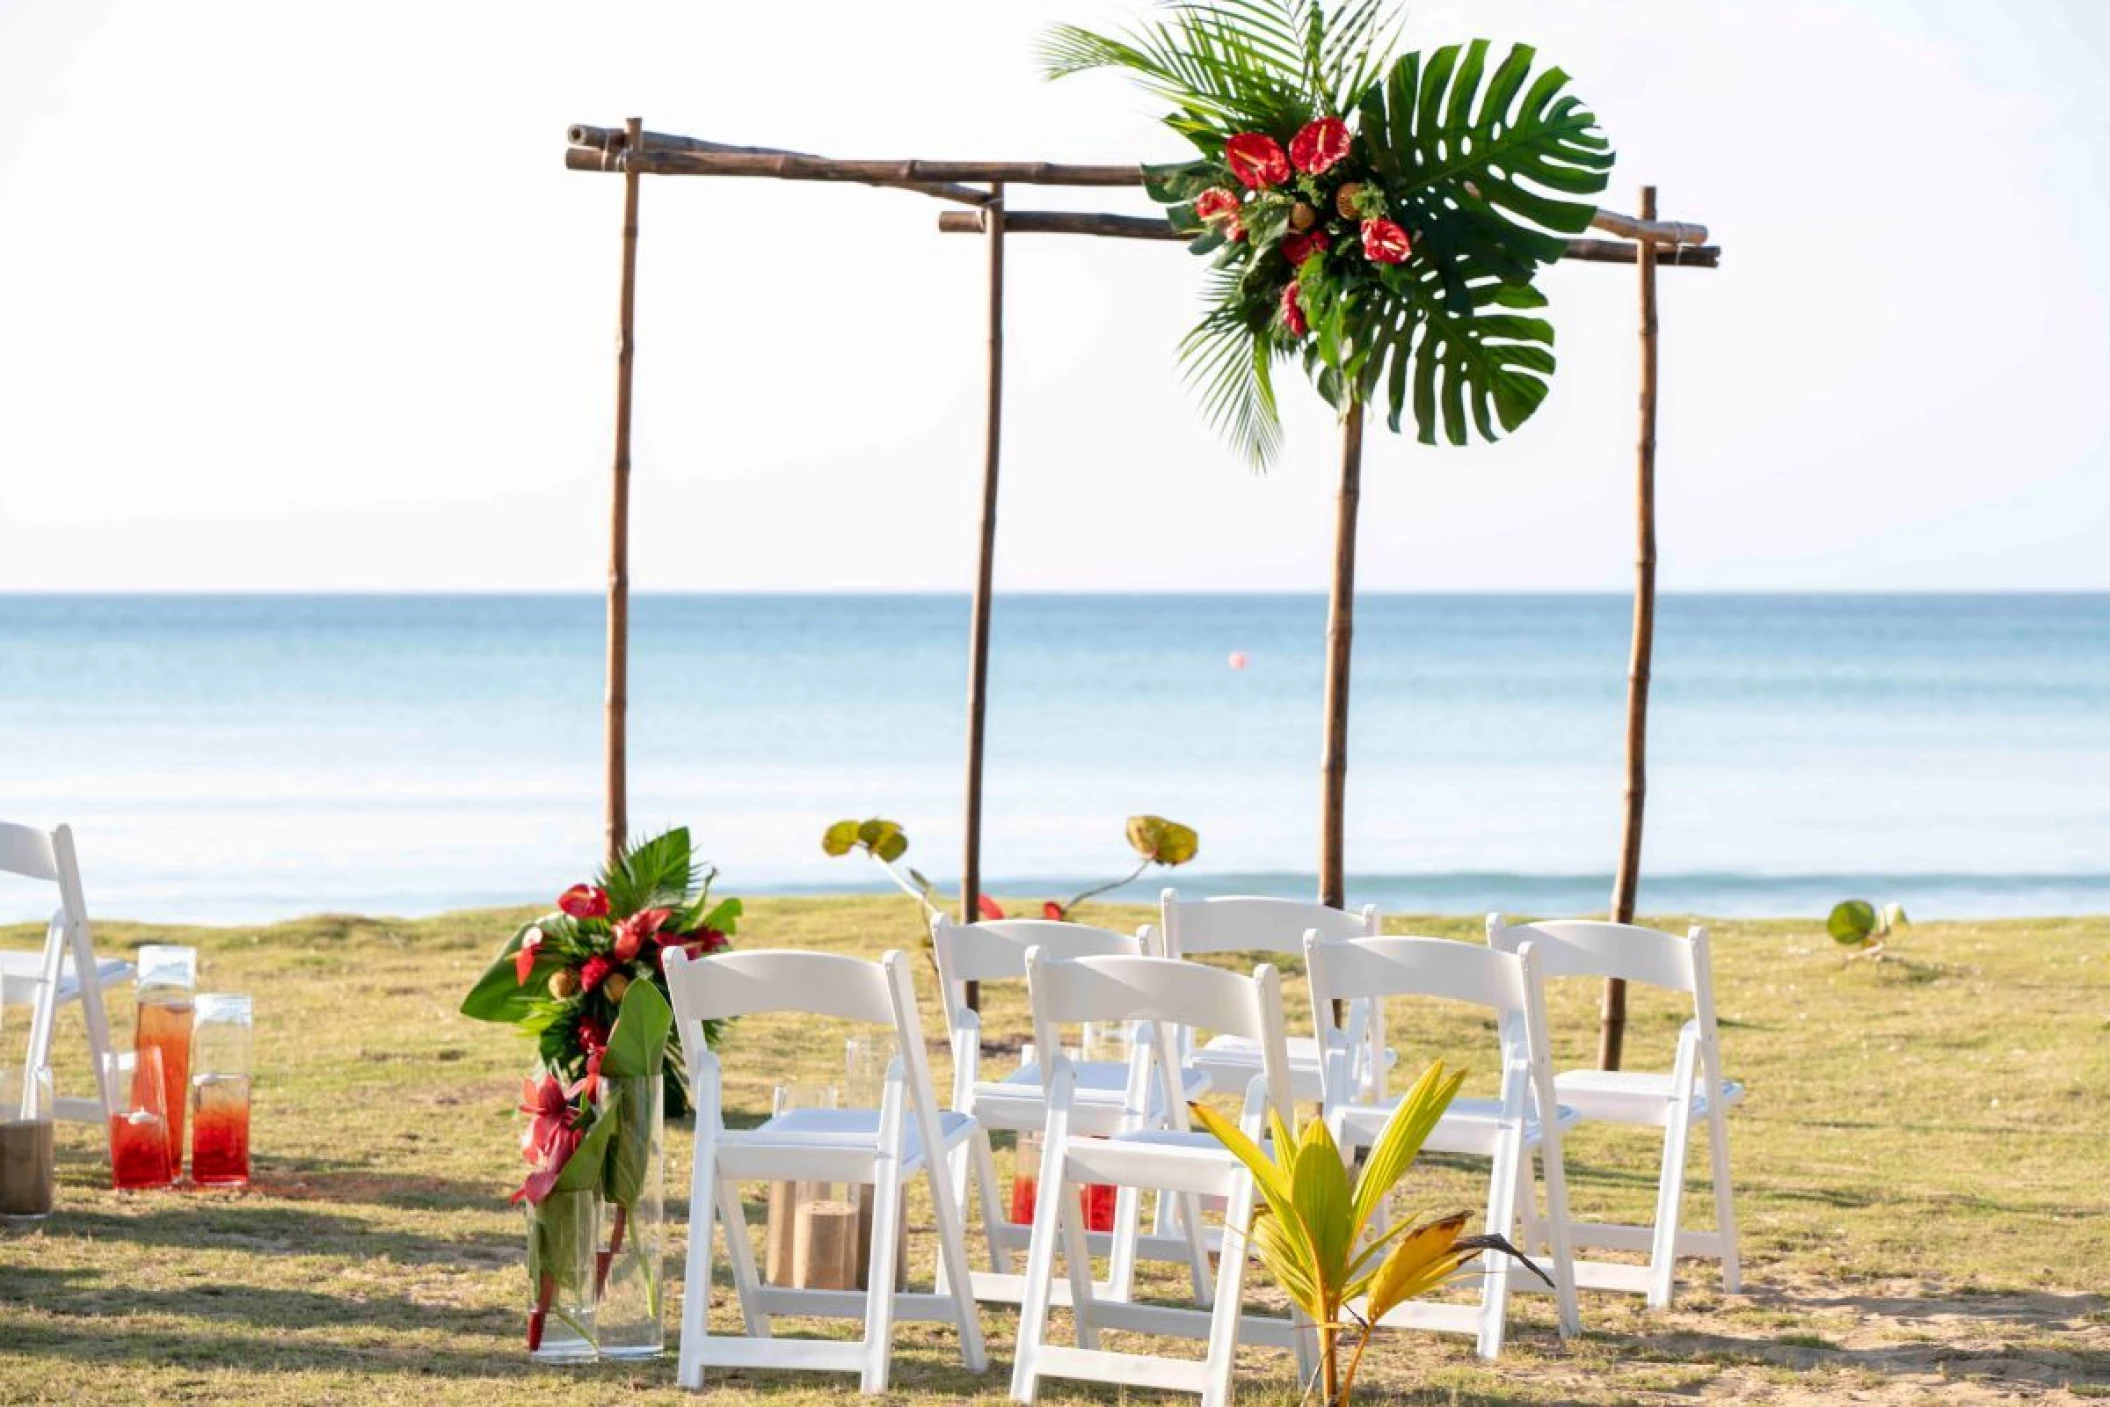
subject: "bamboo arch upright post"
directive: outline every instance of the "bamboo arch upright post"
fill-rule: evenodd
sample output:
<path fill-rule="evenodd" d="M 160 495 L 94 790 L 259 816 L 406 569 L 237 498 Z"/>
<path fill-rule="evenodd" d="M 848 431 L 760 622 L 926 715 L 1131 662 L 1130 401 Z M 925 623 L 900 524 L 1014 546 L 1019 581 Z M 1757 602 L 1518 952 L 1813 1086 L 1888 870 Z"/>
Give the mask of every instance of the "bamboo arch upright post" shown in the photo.
<path fill-rule="evenodd" d="M 1364 413 L 1360 399 L 1354 399 L 1343 416 L 1334 559 L 1329 602 L 1324 700 L 1324 737 L 1322 755 L 1322 807 L 1319 882 L 1319 902 L 1335 908 L 1345 908 L 1345 799 L 1356 558 Z"/>
<path fill-rule="evenodd" d="M 1646 729 L 1652 662 L 1656 567 L 1655 476 L 1658 334 L 1655 244 L 1644 239 L 1638 248 L 1640 371 L 1637 453 L 1637 553 L 1625 743 L 1625 785 L 1620 860 L 1612 901 L 1613 922 L 1632 923 L 1637 900 L 1646 790 Z M 1599 1067 L 1616 1071 L 1621 1064 L 1626 1013 L 1626 985 L 1619 979 L 1608 979 L 1602 997 Z M 1641 188 L 1640 218 L 1645 222 L 1656 219 L 1656 187 Z"/>
<path fill-rule="evenodd" d="M 988 256 L 985 440 L 976 583 L 971 615 L 968 721 L 961 899 L 961 922 L 972 923 L 979 917 L 981 890 L 981 837 L 986 700 L 995 541 L 1000 473 L 1003 349 L 1005 223 L 1004 184 L 991 182 L 989 202 L 984 206 Z M 965 995 L 970 1009 L 979 1009 L 978 983 L 968 982 Z"/>
<path fill-rule="evenodd" d="M 627 687 L 629 588 L 629 514 L 636 254 L 639 225 L 640 172 L 633 158 L 642 151 L 642 118 L 627 119 L 624 172 L 624 206 L 617 359 L 616 421 L 612 482 L 610 560 L 608 579 L 605 717 L 606 855 L 611 867 L 620 860 L 627 835 Z"/>

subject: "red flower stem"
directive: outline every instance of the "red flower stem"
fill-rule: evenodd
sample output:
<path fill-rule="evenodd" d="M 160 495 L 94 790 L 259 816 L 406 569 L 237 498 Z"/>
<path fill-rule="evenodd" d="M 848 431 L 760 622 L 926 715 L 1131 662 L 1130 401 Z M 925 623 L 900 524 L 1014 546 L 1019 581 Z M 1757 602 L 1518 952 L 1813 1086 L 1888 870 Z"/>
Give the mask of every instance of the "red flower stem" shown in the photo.
<path fill-rule="evenodd" d="M 614 1257 L 620 1253 L 627 1224 L 627 1207 L 618 1202 L 614 1213 L 608 1247 L 597 1253 L 596 1282 L 595 1296 L 597 1301 L 601 1298 Z"/>
<path fill-rule="evenodd" d="M 554 1296 L 555 1284 L 553 1275 L 543 1274 L 540 1279 L 536 1303 L 529 1316 L 527 1332 L 527 1348 L 530 1353 L 538 1351 L 542 1340 L 547 1314 Z"/>

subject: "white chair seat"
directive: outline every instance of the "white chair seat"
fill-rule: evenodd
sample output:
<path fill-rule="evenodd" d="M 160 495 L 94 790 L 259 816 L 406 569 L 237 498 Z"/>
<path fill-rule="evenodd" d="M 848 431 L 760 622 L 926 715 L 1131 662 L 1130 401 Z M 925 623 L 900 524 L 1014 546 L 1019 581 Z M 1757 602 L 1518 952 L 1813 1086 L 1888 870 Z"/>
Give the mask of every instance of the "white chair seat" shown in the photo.
<path fill-rule="evenodd" d="M 819 1153 L 837 1151 L 876 1156 L 879 1146 L 879 1109 L 795 1109 L 748 1130 L 727 1130 L 720 1138 L 720 1148 L 728 1157 L 736 1152 L 793 1151 Z M 973 1131 L 973 1117 L 950 1110 L 939 1110 L 937 1116 L 942 1139 L 949 1150 Z M 912 1121 L 904 1131 L 903 1175 L 920 1168 L 924 1159 L 918 1132 Z"/>
<path fill-rule="evenodd" d="M 43 954 L 34 952 L 0 952 L 0 1001 L 16 1004 L 26 1004 L 33 1000 L 41 978 Z M 132 975 L 132 964 L 122 959 L 98 957 L 95 965 L 98 981 L 105 986 L 121 983 Z M 81 984 L 69 957 L 62 971 L 54 997 L 56 1003 L 61 1005 L 78 999 L 81 993 Z"/>
<path fill-rule="evenodd" d="M 1209 1075 L 1216 1089 L 1234 1093 L 1242 1090 L 1261 1069 L 1257 1043 L 1248 1038 L 1232 1035 L 1216 1035 L 1194 1052 L 1189 1067 Z M 1289 1065 L 1294 1097 L 1300 1100 L 1321 1100 L 1324 1094 L 1319 1041 L 1312 1037 L 1292 1037 L 1287 1040 Z M 1383 1054 L 1387 1070 L 1397 1063 L 1397 1053 L 1388 1047 Z"/>
<path fill-rule="evenodd" d="M 1460 1096 L 1452 1102 L 1424 1143 L 1426 1151 L 1491 1156 L 1505 1121 L 1499 1099 Z M 1349 1132 L 1364 1146 L 1373 1143 L 1396 1107 L 1396 1101 L 1385 1105 L 1349 1105 L 1339 1109 L 1339 1118 Z M 1543 1140 L 1538 1118 L 1527 1115 L 1522 1124 L 1524 1146 L 1535 1147 Z M 1563 1103 L 1557 1107 L 1557 1125 L 1564 1131 L 1582 1121 L 1582 1114 Z"/>
<path fill-rule="evenodd" d="M 1674 1076 L 1669 1072 L 1577 1070 L 1555 1076 L 1556 1096 L 1564 1107 L 1572 1106 L 1584 1119 L 1634 1125 L 1665 1126 L 1676 1099 Z M 1722 1108 L 1732 1107 L 1744 1098 L 1744 1086 L 1735 1081 L 1722 1081 Z M 1705 1090 L 1695 1090 L 1689 1103 L 1694 1117 L 1705 1117 L 1710 1103 Z"/>
<path fill-rule="evenodd" d="M 973 1085 L 975 1115 L 986 1127 L 1040 1129 L 1046 1121 L 1046 1098 L 1039 1063 L 1031 1061 L 1000 1081 L 978 1081 Z M 1081 1062 L 1074 1065 L 1077 1076 L 1076 1098 L 1073 1107 L 1073 1126 L 1084 1133 L 1113 1133 L 1126 1118 L 1127 1066 L 1119 1062 Z M 1190 1102 L 1200 1098 L 1212 1088 L 1212 1078 L 1198 1070 L 1182 1071 L 1182 1100 Z M 1164 1121 L 1163 1101 L 1154 1086 L 1147 1116 L 1152 1123 Z"/>

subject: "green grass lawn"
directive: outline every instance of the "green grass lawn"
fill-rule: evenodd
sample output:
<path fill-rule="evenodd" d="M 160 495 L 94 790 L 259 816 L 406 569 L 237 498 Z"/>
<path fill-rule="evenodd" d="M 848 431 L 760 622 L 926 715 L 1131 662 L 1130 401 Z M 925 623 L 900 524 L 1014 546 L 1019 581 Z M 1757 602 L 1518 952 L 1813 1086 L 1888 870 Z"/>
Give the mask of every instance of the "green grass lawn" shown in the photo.
<path fill-rule="evenodd" d="M 1966 1402 L 2110 1396 L 2110 980 L 2110 920 L 2046 920 L 1914 927 L 1881 963 L 1843 960 L 1816 923 L 1726 923 L 1713 929 L 1727 1068 L 1753 1091 L 1731 1120 L 1746 1269 L 1745 1293 L 1725 1297 L 1711 1265 L 1689 1263 L 1675 1310 L 1649 1315 L 1628 1297 L 1584 1296 L 1585 1337 L 1562 1347 L 1543 1297 L 1521 1300 L 1503 1360 L 1481 1365 L 1464 1337 L 1389 1334 L 1365 1362 L 1369 1401 L 1445 1403 L 1760 1401 Z M 679 1401 L 672 1364 L 531 1369 L 521 1347 L 526 1292 L 521 1216 L 504 1201 L 520 1175 L 514 1098 L 531 1052 L 514 1033 L 457 1016 L 459 998 L 520 915 L 480 912 L 416 921 L 329 916 L 257 930 L 101 926 L 106 952 L 151 940 L 196 943 L 209 989 L 251 991 L 257 1002 L 256 1186 L 247 1193 L 112 1193 L 99 1129 L 62 1129 L 60 1211 L 41 1227 L 0 1233 L 0 1402 L 521 1403 L 572 1393 L 629 1401 Z M 907 901 L 880 898 L 756 901 L 741 945 L 819 947 L 869 954 L 919 941 Z M 759 1120 L 779 1079 L 835 1077 L 842 1041 L 823 1021 L 759 1019 L 739 1023 L 725 1048 L 731 1117 Z M 993 1368 L 979 1379 L 961 1371 L 950 1332 L 915 1324 L 898 1333 L 893 1396 L 916 1403 L 1005 1397 L 1014 1314 L 984 1307 Z M 1646 1219 L 1658 1147 L 1647 1133 L 1586 1130 L 1570 1141 L 1570 1174 L 1578 1214 Z M 1476 1067 L 1473 1089 L 1490 1085 L 1491 1030 L 1474 1018 L 1393 1007 L 1392 1033 L 1404 1067 L 1437 1056 Z M 712 1379 L 720 1399 L 837 1400 L 855 1385 L 832 1376 L 736 1374 Z M 1485 1167 L 1430 1161 L 1409 1175 L 1416 1206 L 1479 1208 Z M 1594 991 L 1556 990 L 1553 1017 L 1566 1064 L 1594 1052 Z M 1666 1061 L 1682 1012 L 1637 997 L 1629 1064 Z M 1288 1403 L 1297 1392 L 1287 1355 L 1249 1349 L 1239 1379 L 1246 1400 Z M 1023 992 L 990 989 L 990 1037 L 1024 1034 Z M 670 1214 L 680 1228 L 687 1176 L 688 1127 L 670 1127 Z M 1473 920 L 1401 920 L 1393 929 L 1474 938 Z M 60 1030 L 71 1085 L 83 1087 L 77 1013 Z M 930 970 L 919 966 L 927 1036 L 943 1035 Z M 1053 1382 L 1044 1401 L 1114 1400 L 1117 1394 Z M 1688 1225 L 1706 1225 L 1710 1204 L 1696 1175 L 1687 1202 Z M 713 1298 L 714 1325 L 736 1322 L 722 1269 Z M 1144 911 L 1102 907 L 1086 919 L 1131 925 Z M 110 1004 L 121 1041 L 129 1042 L 130 992 Z M 0 944 L 34 946 L 42 929 L 0 931 Z M 927 1275 L 932 1238 L 914 1235 L 911 1260 Z M 1304 1021 L 1302 982 L 1292 973 L 1293 1030 Z M 928 1228 L 928 1202 L 910 1206 L 913 1227 Z M 10 1050 L 24 1026 L 10 1011 Z"/>

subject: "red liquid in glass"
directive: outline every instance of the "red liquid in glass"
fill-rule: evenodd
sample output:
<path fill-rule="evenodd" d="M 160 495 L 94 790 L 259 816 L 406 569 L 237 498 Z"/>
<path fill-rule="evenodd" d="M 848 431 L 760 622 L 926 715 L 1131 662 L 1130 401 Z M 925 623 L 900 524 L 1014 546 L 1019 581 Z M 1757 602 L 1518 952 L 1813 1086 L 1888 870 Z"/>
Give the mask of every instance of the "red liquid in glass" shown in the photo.
<path fill-rule="evenodd" d="M 128 1115 L 112 1115 L 109 1120 L 113 1186 L 121 1191 L 170 1186 L 172 1179 L 165 1120 L 144 1112 Z"/>
<path fill-rule="evenodd" d="M 1093 1231 L 1112 1231 L 1114 1226 L 1117 1189 L 1114 1185 L 1090 1184 L 1085 1189 L 1084 1206 L 1086 1229 Z M 1037 1176 L 1019 1175 L 1014 1178 L 1011 1197 L 1010 1220 L 1015 1224 L 1028 1225 L 1032 1223 L 1037 1203 Z"/>
<path fill-rule="evenodd" d="M 193 1008 L 188 1000 L 177 1002 L 142 1002 L 137 1009 L 136 1051 L 158 1048 L 161 1054 L 167 1124 L 166 1128 L 167 1156 L 171 1176 L 181 1175 L 185 1111 L 188 1100 Z"/>
<path fill-rule="evenodd" d="M 191 1174 L 194 1183 L 207 1186 L 248 1186 L 249 1174 L 250 1081 L 246 1076 L 210 1076 L 201 1078 L 194 1087 L 197 1105 L 192 1129 Z"/>

